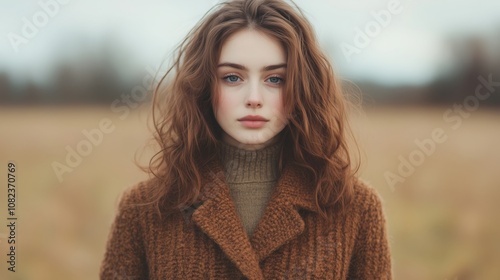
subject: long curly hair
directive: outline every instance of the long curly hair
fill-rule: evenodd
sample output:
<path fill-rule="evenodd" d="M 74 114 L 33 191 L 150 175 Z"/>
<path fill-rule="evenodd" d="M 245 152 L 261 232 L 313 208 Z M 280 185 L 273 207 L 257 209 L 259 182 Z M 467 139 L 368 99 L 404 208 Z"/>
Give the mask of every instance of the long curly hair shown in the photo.
<path fill-rule="evenodd" d="M 283 147 L 280 158 L 280 170 L 285 164 L 295 164 L 304 168 L 315 188 L 316 205 L 323 218 L 330 220 L 335 212 L 344 210 L 352 199 L 356 173 L 359 167 L 350 154 L 350 148 L 352 134 L 347 119 L 348 103 L 334 74 L 329 60 L 321 50 L 312 28 L 303 13 L 292 1 L 272 0 L 234 0 L 218 4 L 211 9 L 176 48 L 171 66 L 155 88 L 152 103 L 152 113 L 154 129 L 154 139 L 161 149 L 151 159 L 147 171 L 153 174 L 154 185 L 149 196 L 160 214 L 171 213 L 196 202 L 202 192 L 201 168 L 216 157 L 222 130 L 215 118 L 212 105 L 217 102 L 216 90 L 217 86 L 216 69 L 223 44 L 229 36 L 243 29 L 253 29 L 274 37 L 281 42 L 287 57 L 287 67 L 282 97 L 284 109 L 289 119 L 287 125 L 282 132 Z"/>

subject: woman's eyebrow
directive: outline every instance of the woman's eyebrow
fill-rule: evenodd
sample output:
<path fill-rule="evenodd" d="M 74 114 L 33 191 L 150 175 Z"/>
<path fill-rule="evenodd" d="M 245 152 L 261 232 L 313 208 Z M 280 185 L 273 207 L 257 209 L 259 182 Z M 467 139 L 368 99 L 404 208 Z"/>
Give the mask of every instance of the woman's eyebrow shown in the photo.
<path fill-rule="evenodd" d="M 282 68 L 286 68 L 287 66 L 286 62 L 281 64 L 271 65 L 265 67 L 260 71 L 268 71 Z"/>
<path fill-rule="evenodd" d="M 218 64 L 217 68 L 222 67 L 230 67 L 235 68 L 241 70 L 247 71 L 248 69 L 244 66 L 239 64 L 227 62 L 219 64 Z M 281 64 L 271 65 L 265 67 L 261 69 L 261 72 L 269 71 L 281 68 L 286 68 L 287 66 L 286 62 Z"/>

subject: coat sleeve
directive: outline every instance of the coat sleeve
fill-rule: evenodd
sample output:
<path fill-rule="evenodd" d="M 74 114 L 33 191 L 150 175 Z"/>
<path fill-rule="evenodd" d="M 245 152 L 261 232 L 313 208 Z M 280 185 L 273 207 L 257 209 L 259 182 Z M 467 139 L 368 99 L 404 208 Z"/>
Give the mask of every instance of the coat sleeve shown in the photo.
<path fill-rule="evenodd" d="M 144 240 L 138 208 L 134 203 L 138 199 L 134 199 L 133 191 L 128 191 L 121 197 L 117 213 L 111 228 L 106 246 L 106 251 L 100 267 L 100 280 L 117 279 L 148 279 L 147 270 L 147 264 L 145 255 Z"/>
<path fill-rule="evenodd" d="M 367 279 L 388 280 L 392 279 L 392 274 L 390 250 L 387 236 L 386 221 L 382 208 L 381 200 L 377 192 L 369 186 L 366 194 L 360 202 L 361 217 L 359 227 L 359 231 L 357 235 L 353 254 L 349 268 L 349 275 L 348 279 Z"/>

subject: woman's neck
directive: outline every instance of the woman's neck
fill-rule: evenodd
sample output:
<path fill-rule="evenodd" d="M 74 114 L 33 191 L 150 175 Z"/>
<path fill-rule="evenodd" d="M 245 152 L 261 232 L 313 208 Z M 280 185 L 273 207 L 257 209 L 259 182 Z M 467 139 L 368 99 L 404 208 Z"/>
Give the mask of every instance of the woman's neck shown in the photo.
<path fill-rule="evenodd" d="M 246 144 L 238 142 L 237 140 L 226 133 L 222 133 L 222 142 L 223 142 L 229 145 L 245 150 L 259 150 L 269 146 L 271 146 L 279 142 L 281 138 L 282 134 L 283 133 L 280 133 L 271 138 L 267 141 L 262 143 L 256 144 Z"/>

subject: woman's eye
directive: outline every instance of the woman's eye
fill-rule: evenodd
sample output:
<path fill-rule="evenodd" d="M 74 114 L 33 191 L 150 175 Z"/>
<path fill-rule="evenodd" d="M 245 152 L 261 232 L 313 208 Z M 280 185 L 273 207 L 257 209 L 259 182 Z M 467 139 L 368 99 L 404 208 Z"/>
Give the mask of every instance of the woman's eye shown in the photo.
<path fill-rule="evenodd" d="M 228 82 L 233 83 L 238 82 L 240 78 L 238 76 L 234 75 L 230 75 L 226 76 L 222 79 Z"/>
<path fill-rule="evenodd" d="M 279 84 L 283 83 L 283 78 L 278 77 L 274 76 L 272 77 L 271 77 L 268 79 L 270 83 L 275 84 Z"/>

